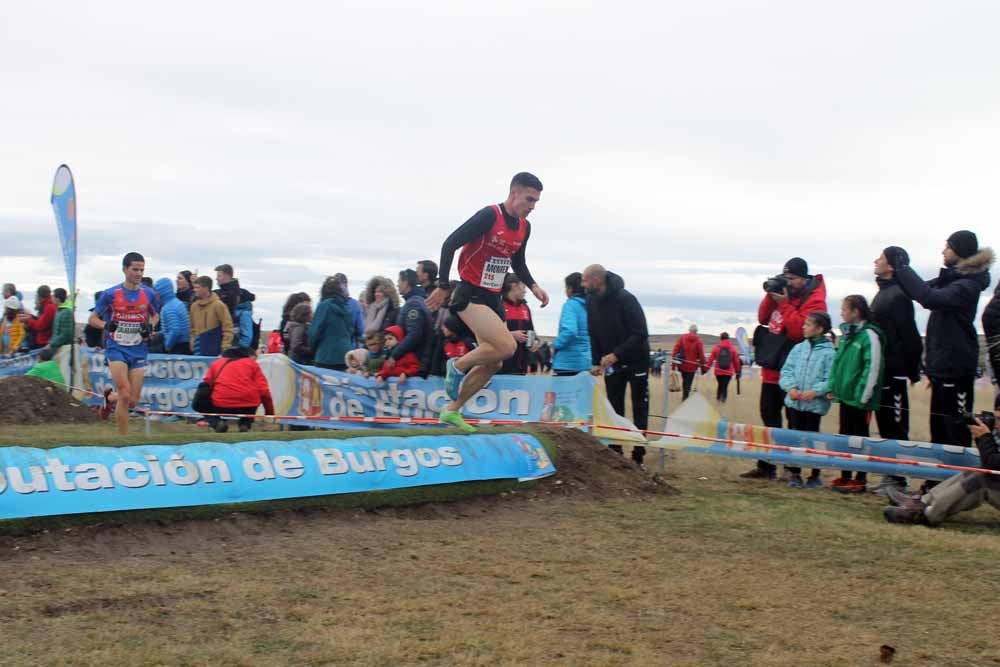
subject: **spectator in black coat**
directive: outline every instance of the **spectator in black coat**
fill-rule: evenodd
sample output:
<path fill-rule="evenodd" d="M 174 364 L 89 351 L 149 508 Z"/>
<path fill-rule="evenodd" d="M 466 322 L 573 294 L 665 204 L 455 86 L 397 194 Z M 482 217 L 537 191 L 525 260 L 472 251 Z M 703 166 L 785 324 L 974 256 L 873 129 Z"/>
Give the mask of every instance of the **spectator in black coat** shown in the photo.
<path fill-rule="evenodd" d="M 931 384 L 930 428 L 932 442 L 968 447 L 972 444 L 971 431 L 957 416 L 972 411 L 975 379 L 979 363 L 978 338 L 974 324 L 981 292 L 987 289 L 991 281 L 989 269 L 994 260 L 994 252 L 988 248 L 979 248 L 976 234 L 963 229 L 949 237 L 942 253 L 945 265 L 937 278 L 926 282 L 910 267 L 906 251 L 897 247 L 888 247 L 884 252 L 887 262 L 893 269 L 903 291 L 931 312 L 927 327 L 925 369 Z"/>
<path fill-rule="evenodd" d="M 648 384 L 649 345 L 647 324 L 642 307 L 634 296 L 624 288 L 624 282 L 621 277 L 596 264 L 586 268 L 583 274 L 583 284 L 587 293 L 586 305 L 593 367 L 591 373 L 596 376 L 604 375 L 609 402 L 619 415 L 625 416 L 625 392 L 627 386 L 631 388 L 633 415 L 633 422 L 638 429 L 645 430 L 648 426 L 649 389 Z M 646 448 L 638 446 L 633 448 L 632 459 L 642 466 Z M 611 446 L 621 454 L 621 447 Z"/>

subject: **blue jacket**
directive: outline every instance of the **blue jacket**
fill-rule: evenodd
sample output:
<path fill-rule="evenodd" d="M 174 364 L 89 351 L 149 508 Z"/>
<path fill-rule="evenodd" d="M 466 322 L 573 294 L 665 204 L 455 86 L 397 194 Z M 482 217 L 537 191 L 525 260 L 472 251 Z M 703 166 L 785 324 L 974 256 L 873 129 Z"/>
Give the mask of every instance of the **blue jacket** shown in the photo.
<path fill-rule="evenodd" d="M 329 366 L 344 365 L 346 353 L 352 349 L 353 319 L 346 299 L 338 294 L 321 301 L 315 312 L 314 318 L 309 327 L 308 336 L 309 344 L 314 352 L 314 363 Z"/>
<path fill-rule="evenodd" d="M 558 334 L 552 345 L 555 352 L 552 364 L 552 369 L 566 371 L 585 371 L 591 369 L 591 349 L 585 298 L 581 296 L 573 296 L 567 300 L 561 311 Z"/>
<path fill-rule="evenodd" d="M 364 318 L 363 311 L 359 302 L 352 297 L 348 297 L 347 302 L 349 310 L 353 319 L 353 333 L 352 344 L 354 348 L 364 347 Z"/>
<path fill-rule="evenodd" d="M 793 400 L 786 395 L 784 403 L 788 407 L 801 411 L 824 415 L 828 413 L 832 402 L 826 398 L 830 373 L 836 353 L 832 343 L 824 338 L 817 341 L 804 340 L 793 347 L 780 370 L 779 386 L 786 392 L 793 387 L 801 391 L 814 390 L 817 396 L 810 400 Z"/>
<path fill-rule="evenodd" d="M 404 339 L 391 352 L 391 356 L 398 361 L 406 352 L 414 352 L 423 363 L 428 342 L 433 334 L 433 323 L 431 314 L 425 303 L 426 293 L 422 287 L 416 286 L 405 296 L 405 303 L 401 306 L 396 324 L 404 330 Z"/>
<path fill-rule="evenodd" d="M 238 338 L 233 344 L 245 348 L 249 347 L 252 340 L 253 332 L 253 306 L 252 302 L 247 301 L 239 303 L 234 312 L 234 326 L 238 331 Z"/>
<path fill-rule="evenodd" d="M 164 350 L 169 353 L 180 343 L 190 343 L 190 319 L 187 305 L 176 298 L 174 283 L 170 278 L 165 277 L 157 280 L 153 287 L 160 299 L 160 327 L 163 338 Z"/>

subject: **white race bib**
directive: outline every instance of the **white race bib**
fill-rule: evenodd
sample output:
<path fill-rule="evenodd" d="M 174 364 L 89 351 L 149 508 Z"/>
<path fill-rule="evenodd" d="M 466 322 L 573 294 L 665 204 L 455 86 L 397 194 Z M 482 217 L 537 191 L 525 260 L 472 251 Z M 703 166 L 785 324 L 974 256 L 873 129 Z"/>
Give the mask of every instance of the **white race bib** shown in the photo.
<path fill-rule="evenodd" d="M 508 257 L 489 257 L 485 263 L 480 282 L 481 286 L 488 289 L 498 290 L 502 289 L 505 276 L 508 272 L 511 266 L 511 259 Z"/>

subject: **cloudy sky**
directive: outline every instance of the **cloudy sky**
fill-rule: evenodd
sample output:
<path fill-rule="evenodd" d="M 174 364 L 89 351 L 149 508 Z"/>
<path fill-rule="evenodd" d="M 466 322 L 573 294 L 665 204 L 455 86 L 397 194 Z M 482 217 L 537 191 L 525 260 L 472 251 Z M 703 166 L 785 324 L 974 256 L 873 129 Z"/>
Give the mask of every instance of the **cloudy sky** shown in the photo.
<path fill-rule="evenodd" d="M 905 246 L 921 272 L 936 272 L 944 239 L 959 228 L 976 230 L 983 245 L 997 244 L 1000 171 L 1000 5 L 989 2 L 717 2 L 615 3 L 339 2 L 335 3 L 77 2 L 11 3 L 0 26 L 0 239 L 0 279 L 31 291 L 38 283 L 66 284 L 48 197 L 54 170 L 65 161 L 76 173 L 80 224 L 79 286 L 86 294 L 121 280 L 120 257 L 134 248 L 147 256 L 147 275 L 159 277 L 231 262 L 244 286 L 258 294 L 256 313 L 274 326 L 285 296 L 295 290 L 316 293 L 325 275 L 343 270 L 357 293 L 366 278 L 438 256 L 443 238 L 481 206 L 503 200 L 511 174 L 524 169 L 540 175 L 546 189 L 535 212 L 528 258 L 536 278 L 558 298 L 535 318 L 542 333 L 555 332 L 563 275 L 596 261 L 621 274 L 646 308 L 652 332 L 680 331 L 695 320 L 706 333 L 753 323 L 762 279 L 799 254 L 828 279 L 832 310 L 846 293 L 874 294 L 870 262 L 888 243 Z"/>

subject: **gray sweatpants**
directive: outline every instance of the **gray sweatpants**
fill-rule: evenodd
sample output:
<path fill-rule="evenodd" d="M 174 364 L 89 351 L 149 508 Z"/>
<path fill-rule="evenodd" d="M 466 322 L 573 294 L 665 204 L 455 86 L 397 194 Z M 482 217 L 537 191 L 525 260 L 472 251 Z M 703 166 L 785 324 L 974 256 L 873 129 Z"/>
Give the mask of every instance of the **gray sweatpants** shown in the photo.
<path fill-rule="evenodd" d="M 938 525 L 952 515 L 976 508 L 985 501 L 1000 511 L 1000 476 L 981 473 L 964 472 L 950 478 L 934 487 L 930 492 L 922 496 L 921 500 L 927 506 L 924 513 L 930 525 Z"/>

